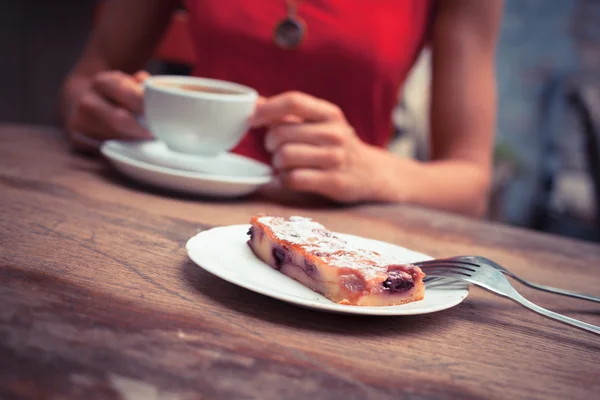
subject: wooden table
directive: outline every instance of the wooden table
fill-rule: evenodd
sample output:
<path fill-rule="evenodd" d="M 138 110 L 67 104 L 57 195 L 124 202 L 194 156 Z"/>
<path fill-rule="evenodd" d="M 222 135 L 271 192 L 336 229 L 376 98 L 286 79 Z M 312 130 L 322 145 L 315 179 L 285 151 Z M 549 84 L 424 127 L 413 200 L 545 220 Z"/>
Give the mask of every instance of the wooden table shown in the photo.
<path fill-rule="evenodd" d="M 68 398 L 107 399 L 364 399 L 371 398 L 412 399 L 523 398 L 592 399 L 600 393 L 600 338 L 538 316 L 515 304 L 475 288 L 461 305 L 445 311 L 413 317 L 366 317 L 335 315 L 302 309 L 237 287 L 205 272 L 187 258 L 183 244 L 197 232 L 218 225 L 246 223 L 255 212 L 310 215 L 332 229 L 396 243 L 437 257 L 461 254 L 477 254 L 491 257 L 524 277 L 543 283 L 598 295 L 600 288 L 600 246 L 526 231 L 407 206 L 374 205 L 348 208 L 299 208 L 257 197 L 235 201 L 219 201 L 157 192 L 124 179 L 101 160 L 70 154 L 59 133 L 49 128 L 3 125 L 0 129 L 0 399 L 63 399 Z M 519 287 L 525 296 L 541 305 L 591 323 L 600 324 L 600 305 L 534 291 Z"/>

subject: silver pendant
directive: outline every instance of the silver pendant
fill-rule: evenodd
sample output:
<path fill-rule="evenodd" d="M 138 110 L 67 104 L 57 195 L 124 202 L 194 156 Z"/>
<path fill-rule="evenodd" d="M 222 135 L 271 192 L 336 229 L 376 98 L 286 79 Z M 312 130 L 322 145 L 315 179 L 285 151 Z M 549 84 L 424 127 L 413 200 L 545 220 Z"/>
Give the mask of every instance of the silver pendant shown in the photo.
<path fill-rule="evenodd" d="M 281 49 L 289 50 L 297 48 L 304 38 L 306 27 L 304 21 L 297 17 L 290 17 L 288 16 L 278 23 L 274 31 L 274 41 Z"/>

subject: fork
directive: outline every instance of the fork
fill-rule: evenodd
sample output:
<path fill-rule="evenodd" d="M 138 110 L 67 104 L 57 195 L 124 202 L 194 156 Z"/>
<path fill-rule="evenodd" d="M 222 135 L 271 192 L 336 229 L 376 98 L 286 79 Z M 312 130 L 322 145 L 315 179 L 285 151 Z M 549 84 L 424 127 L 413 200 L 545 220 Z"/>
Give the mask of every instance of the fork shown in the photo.
<path fill-rule="evenodd" d="M 418 262 L 413 264 L 419 267 L 429 276 L 448 278 L 465 281 L 480 287 L 500 296 L 507 298 L 540 315 L 575 327 L 590 332 L 600 335 L 600 327 L 574 319 L 546 309 L 539 306 L 529 301 L 519 294 L 502 271 L 498 269 L 486 259 L 482 257 L 456 257 L 449 259 L 442 259 Z"/>
<path fill-rule="evenodd" d="M 480 263 L 485 263 L 500 271 L 506 275 L 527 286 L 535 289 L 547 292 L 594 302 L 600 302 L 600 297 L 593 296 L 574 292 L 539 284 L 534 283 L 521 278 L 500 265 L 486 258 L 478 256 L 464 256 L 460 257 L 455 257 L 443 259 L 444 261 L 462 263 L 469 265 Z M 426 277 L 423 282 L 431 282 L 438 279 L 438 277 Z"/>

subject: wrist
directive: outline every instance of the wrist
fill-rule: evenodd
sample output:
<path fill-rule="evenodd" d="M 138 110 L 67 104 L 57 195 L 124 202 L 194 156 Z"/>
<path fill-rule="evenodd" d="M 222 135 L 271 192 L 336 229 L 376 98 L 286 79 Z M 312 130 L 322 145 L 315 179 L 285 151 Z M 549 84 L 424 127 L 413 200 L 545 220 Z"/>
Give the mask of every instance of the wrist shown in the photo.
<path fill-rule="evenodd" d="M 406 184 L 412 175 L 414 175 L 414 170 L 418 168 L 418 162 L 411 159 L 400 158 L 386 150 L 371 146 L 371 151 L 375 152 L 374 157 L 378 162 L 371 164 L 375 167 L 372 173 L 372 186 L 371 200 L 389 203 L 402 203 L 410 201 L 410 185 Z"/>
<path fill-rule="evenodd" d="M 91 79 L 88 77 L 77 75 L 68 76 L 63 85 L 60 92 L 58 112 L 60 121 L 63 126 L 67 123 L 77 101 L 77 100 L 82 94 L 91 84 Z"/>

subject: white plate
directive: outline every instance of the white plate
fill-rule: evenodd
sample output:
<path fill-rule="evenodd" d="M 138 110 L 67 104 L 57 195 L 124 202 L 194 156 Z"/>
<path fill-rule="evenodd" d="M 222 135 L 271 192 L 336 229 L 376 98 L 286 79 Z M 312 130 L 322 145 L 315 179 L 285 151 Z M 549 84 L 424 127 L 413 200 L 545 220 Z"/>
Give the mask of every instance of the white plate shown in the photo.
<path fill-rule="evenodd" d="M 337 304 L 273 269 L 258 259 L 247 245 L 249 224 L 220 227 L 204 231 L 189 239 L 186 245 L 187 254 L 198 266 L 223 279 L 239 286 L 270 297 L 305 307 L 330 312 L 371 315 L 410 315 L 430 313 L 450 308 L 460 303 L 468 294 L 468 287 L 465 283 L 453 281 L 443 285 L 436 283 L 435 287 L 426 287 L 424 299 L 404 305 L 380 307 L 368 307 Z M 388 255 L 392 255 L 404 262 L 414 262 L 432 258 L 392 244 L 351 235 L 336 233 L 341 237 L 357 245 Z"/>
<path fill-rule="evenodd" d="M 272 177 L 272 171 L 269 166 L 246 157 L 230 153 L 223 153 L 214 157 L 202 157 L 175 153 L 169 150 L 163 143 L 158 141 L 142 142 L 130 142 L 111 140 L 103 143 L 101 150 L 102 154 L 109 159 L 120 172 L 129 177 L 157 187 L 194 194 L 223 197 L 237 197 L 247 195 L 253 192 L 270 181 Z"/>

